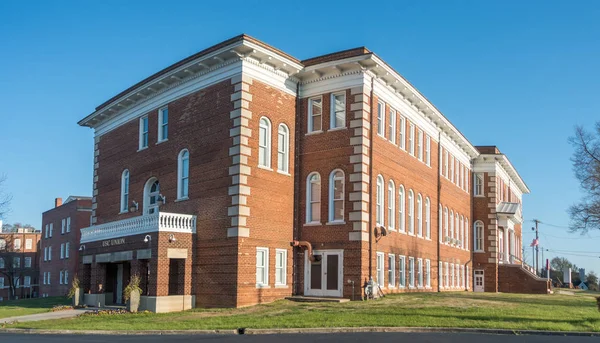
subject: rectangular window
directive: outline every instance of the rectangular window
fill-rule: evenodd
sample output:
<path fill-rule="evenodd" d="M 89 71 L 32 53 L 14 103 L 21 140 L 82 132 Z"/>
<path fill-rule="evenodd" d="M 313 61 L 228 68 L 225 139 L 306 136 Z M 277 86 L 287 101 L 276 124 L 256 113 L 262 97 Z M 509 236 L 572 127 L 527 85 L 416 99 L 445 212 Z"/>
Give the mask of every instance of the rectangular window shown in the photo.
<path fill-rule="evenodd" d="M 4 277 L 0 277 L 0 289 L 3 289 L 4 287 Z"/>
<path fill-rule="evenodd" d="M 268 261 L 269 256 L 268 255 L 269 251 L 268 248 L 257 248 L 256 257 L 256 287 L 263 287 L 268 286 L 268 266 L 269 262 Z"/>
<path fill-rule="evenodd" d="M 148 121 L 148 117 L 146 116 L 141 118 L 140 117 L 139 132 L 139 148 L 140 150 L 148 147 L 148 126 L 149 128 Z"/>
<path fill-rule="evenodd" d="M 445 153 L 444 168 L 444 176 L 447 178 L 449 178 L 448 171 L 449 153 L 446 149 Z"/>
<path fill-rule="evenodd" d="M 449 174 L 450 181 L 454 183 L 454 174 L 455 160 L 454 156 L 451 156 L 450 169 L 450 176 Z"/>
<path fill-rule="evenodd" d="M 469 289 L 470 287 L 470 273 L 469 266 L 466 266 L 466 278 L 465 276 L 466 282 L 466 289 Z"/>
<path fill-rule="evenodd" d="M 0 257 L 0 269 L 4 269 L 5 267 L 5 265 L 4 258 Z"/>
<path fill-rule="evenodd" d="M 67 285 L 68 285 L 69 281 L 69 275 L 68 270 L 65 270 L 64 273 L 63 278 L 64 276 L 64 284 Z"/>
<path fill-rule="evenodd" d="M 47 247 L 44 247 L 44 261 L 47 261 Z"/>
<path fill-rule="evenodd" d="M 14 284 L 15 288 L 19 288 L 20 286 L 20 277 L 15 277 L 14 280 Z"/>
<path fill-rule="evenodd" d="M 20 257 L 13 257 L 13 268 L 20 268 L 21 266 L 21 261 Z"/>
<path fill-rule="evenodd" d="M 379 136 L 385 137 L 385 104 L 381 102 L 378 102 L 377 117 L 377 132 Z"/>
<path fill-rule="evenodd" d="M 460 288 L 461 281 L 460 278 L 460 268 L 459 264 L 456 264 L 455 266 L 456 284 L 456 288 Z"/>
<path fill-rule="evenodd" d="M 331 113 L 330 128 L 344 128 L 346 125 L 346 93 L 339 93 L 337 94 L 332 94 L 331 99 Z"/>
<path fill-rule="evenodd" d="M 400 126 L 399 147 L 402 148 L 404 150 L 406 150 L 406 137 L 405 133 L 406 129 L 406 122 L 405 117 L 401 116 L 400 116 Z"/>
<path fill-rule="evenodd" d="M 287 250 L 276 249 L 276 254 L 275 275 L 276 277 L 275 282 L 275 286 L 279 285 L 281 286 L 287 284 L 287 274 L 286 270 L 287 266 Z"/>
<path fill-rule="evenodd" d="M 267 168 L 271 168 L 271 141 L 270 143 L 271 135 L 271 127 L 269 122 L 265 118 L 261 118 L 259 128 L 259 151 L 258 155 L 259 161 L 259 165 Z"/>
<path fill-rule="evenodd" d="M 69 258 L 70 242 L 66 242 L 65 245 L 65 258 Z"/>
<path fill-rule="evenodd" d="M 61 270 L 59 273 L 59 284 L 61 284 L 62 286 L 63 282 L 63 273 L 65 273 Z"/>
<path fill-rule="evenodd" d="M 464 166 L 461 162 L 460 165 L 460 186 L 464 191 Z"/>
<path fill-rule="evenodd" d="M 31 277 L 29 276 L 25 276 L 24 279 L 24 287 L 30 287 L 31 283 Z"/>
<path fill-rule="evenodd" d="M 51 283 L 51 272 L 47 272 L 47 284 L 50 285 Z"/>
<path fill-rule="evenodd" d="M 48 249 L 48 261 L 51 261 L 52 259 L 52 246 L 49 246 Z"/>
<path fill-rule="evenodd" d="M 465 288 L 465 266 L 461 265 L 460 267 L 461 283 L 461 288 Z"/>
<path fill-rule="evenodd" d="M 438 261 L 438 283 L 440 288 L 442 288 L 444 287 L 443 278 L 443 265 L 442 261 Z"/>
<path fill-rule="evenodd" d="M 14 240 L 14 250 L 20 250 L 21 248 L 21 239 L 17 238 L 15 239 Z"/>
<path fill-rule="evenodd" d="M 71 218 L 69 217 L 67 217 L 66 228 L 66 232 L 69 233 L 71 232 Z"/>
<path fill-rule="evenodd" d="M 391 254 L 388 254 L 388 284 L 390 288 L 396 287 L 395 282 L 395 255 Z"/>
<path fill-rule="evenodd" d="M 484 196 L 483 187 L 484 180 L 483 179 L 483 174 L 481 173 L 474 173 L 474 195 L 477 196 Z"/>
<path fill-rule="evenodd" d="M 426 137 L 425 154 L 425 162 L 427 166 L 431 166 L 431 140 L 429 136 Z"/>
<path fill-rule="evenodd" d="M 415 276 L 414 271 L 415 273 L 414 267 L 415 269 L 414 259 L 413 257 L 409 257 L 409 269 L 408 267 L 409 276 L 408 274 L 409 280 L 409 287 L 413 288 L 415 285 Z"/>
<path fill-rule="evenodd" d="M 418 154 L 418 158 L 420 161 L 424 161 L 423 148 L 424 148 L 423 141 L 424 143 L 423 135 L 423 131 L 419 129 L 418 131 L 417 150 Z"/>
<path fill-rule="evenodd" d="M 450 286 L 449 281 L 449 263 L 447 262 L 445 262 L 445 287 L 448 288 Z"/>
<path fill-rule="evenodd" d="M 397 121 L 396 115 L 396 111 L 392 110 L 390 110 L 390 114 L 389 131 L 389 141 L 395 144 L 396 142 L 396 119 Z"/>
<path fill-rule="evenodd" d="M 64 244 L 61 243 L 60 248 L 60 259 L 64 259 Z"/>
<path fill-rule="evenodd" d="M 314 98 L 309 100 L 309 118 L 308 132 L 318 132 L 322 130 L 322 98 Z"/>
<path fill-rule="evenodd" d="M 411 123 L 409 126 L 409 153 L 413 156 L 415 156 L 415 128 L 414 124 Z"/>
<path fill-rule="evenodd" d="M 399 261 L 399 286 L 402 288 L 406 287 L 406 257 L 404 256 L 400 256 Z"/>
<path fill-rule="evenodd" d="M 454 265 L 452 262 L 449 267 L 450 268 L 450 272 L 451 286 L 453 289 L 455 286 L 455 272 Z"/>
<path fill-rule="evenodd" d="M 49 232 L 49 237 L 52 238 L 53 236 L 53 223 L 50 223 Z"/>
<path fill-rule="evenodd" d="M 45 226 L 44 234 L 46 239 L 48 238 L 49 230 L 49 226 L 47 223 Z"/>
<path fill-rule="evenodd" d="M 380 287 L 384 287 L 384 253 L 380 252 L 377 252 L 376 275 L 376 281 L 377 283 Z"/>
<path fill-rule="evenodd" d="M 24 267 L 27 268 L 31 268 L 31 266 L 32 258 L 30 257 L 24 257 Z"/>
<path fill-rule="evenodd" d="M 63 218 L 61 221 L 61 234 L 64 234 L 66 229 L 66 219 Z"/>
<path fill-rule="evenodd" d="M 168 140 L 168 123 L 169 117 L 168 112 L 168 108 L 163 108 L 159 110 L 158 119 L 159 126 L 158 127 L 158 143 Z"/>
<path fill-rule="evenodd" d="M 32 249 L 32 239 L 26 239 L 25 249 L 30 250 Z"/>
<path fill-rule="evenodd" d="M 424 271 L 425 275 L 424 276 L 426 289 L 431 287 L 431 280 L 430 271 L 431 264 L 429 259 L 426 259 L 425 262 L 425 269 Z"/>
<path fill-rule="evenodd" d="M 459 162 L 457 157 L 455 164 L 456 162 L 455 171 L 455 182 L 458 187 L 459 185 L 459 180 L 460 182 L 459 173 Z"/>
<path fill-rule="evenodd" d="M 278 131 L 278 143 L 277 147 L 278 159 L 278 170 L 284 173 L 288 173 L 289 171 L 288 164 L 289 166 L 288 155 L 288 151 L 289 147 L 288 138 L 289 133 L 286 127 L 280 124 Z"/>
<path fill-rule="evenodd" d="M 417 264 L 418 282 L 418 287 L 421 288 L 423 287 L 423 260 L 420 258 L 417 259 Z"/>

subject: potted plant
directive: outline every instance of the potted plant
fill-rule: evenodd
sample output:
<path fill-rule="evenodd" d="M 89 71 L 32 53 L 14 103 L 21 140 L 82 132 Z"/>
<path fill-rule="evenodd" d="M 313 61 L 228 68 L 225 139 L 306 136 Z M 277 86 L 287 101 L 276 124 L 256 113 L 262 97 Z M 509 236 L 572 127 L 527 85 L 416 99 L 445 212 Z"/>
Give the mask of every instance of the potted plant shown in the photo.
<path fill-rule="evenodd" d="M 71 287 L 68 294 L 67 293 L 67 297 L 72 298 L 73 306 L 73 307 L 77 307 L 81 305 L 81 298 L 83 294 L 82 290 L 80 287 L 80 282 L 76 274 L 72 280 Z"/>
<path fill-rule="evenodd" d="M 137 273 L 131 276 L 129 283 L 125 288 L 123 293 L 124 299 L 127 303 L 127 310 L 131 312 L 137 312 L 139 307 L 140 301 L 140 297 L 142 293 L 142 289 L 139 287 L 140 283 L 140 277 Z"/>

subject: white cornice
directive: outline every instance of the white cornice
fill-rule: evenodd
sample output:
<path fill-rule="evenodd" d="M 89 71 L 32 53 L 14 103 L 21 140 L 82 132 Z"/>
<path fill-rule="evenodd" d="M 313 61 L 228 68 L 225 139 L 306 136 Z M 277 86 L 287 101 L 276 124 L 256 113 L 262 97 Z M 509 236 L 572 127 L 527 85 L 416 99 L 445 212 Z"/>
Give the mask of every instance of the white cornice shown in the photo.
<path fill-rule="evenodd" d="M 478 158 L 474 160 L 474 172 L 495 172 L 497 177 L 502 178 L 507 185 L 515 185 L 517 188 L 511 187 L 511 188 L 520 199 L 523 194 L 529 194 L 530 190 L 529 189 L 512 164 L 504 154 L 481 154 Z"/>

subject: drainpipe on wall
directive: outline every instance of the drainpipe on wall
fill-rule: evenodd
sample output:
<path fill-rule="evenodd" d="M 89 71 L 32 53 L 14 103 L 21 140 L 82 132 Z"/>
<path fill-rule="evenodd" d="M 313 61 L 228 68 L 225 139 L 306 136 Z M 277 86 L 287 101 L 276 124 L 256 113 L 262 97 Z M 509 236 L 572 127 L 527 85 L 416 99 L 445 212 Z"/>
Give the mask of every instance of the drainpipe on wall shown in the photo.
<path fill-rule="evenodd" d="M 300 202 L 301 198 L 300 183 L 300 138 L 302 135 L 302 116 L 300 112 L 301 107 L 300 105 L 299 90 L 300 82 L 298 82 L 296 89 L 295 116 L 295 135 L 294 140 L 295 144 L 294 151 L 294 189 L 295 193 L 294 206 L 294 219 L 293 240 L 296 241 L 300 239 L 300 231 L 301 219 L 299 215 L 300 211 Z M 298 258 L 298 252 L 302 251 L 296 247 L 292 247 L 293 265 L 292 272 L 293 270 L 293 285 L 292 290 L 294 296 L 299 294 L 298 270 L 299 268 Z"/>
<path fill-rule="evenodd" d="M 439 211 L 441 203 L 440 195 L 441 193 L 441 171 L 442 165 L 439 161 L 440 161 L 440 156 L 442 156 L 441 143 L 441 130 L 438 134 L 438 162 L 437 183 L 437 193 L 438 207 L 437 205 L 438 213 L 438 235 L 440 235 L 439 229 L 442 218 L 442 213 Z M 443 266 L 440 266 L 441 258 L 441 246 L 440 244 L 442 237 L 438 237 L 437 244 L 438 268 L 438 276 L 437 291 L 440 292 L 441 290 L 439 276 L 440 275 L 439 270 Z M 442 225 L 442 233 L 445 231 Z"/>
<path fill-rule="evenodd" d="M 374 161 L 373 156 L 373 144 L 374 146 L 373 137 L 373 108 L 374 86 L 375 74 L 373 74 L 371 82 L 370 103 L 370 112 L 369 116 L 370 124 L 369 141 L 370 139 L 369 150 L 369 179 L 370 177 L 369 186 L 369 217 L 368 221 L 369 251 L 369 282 L 372 278 L 372 255 L 373 251 L 372 246 L 372 213 L 373 195 L 372 189 L 373 179 L 372 175 L 373 171 L 373 165 Z"/>

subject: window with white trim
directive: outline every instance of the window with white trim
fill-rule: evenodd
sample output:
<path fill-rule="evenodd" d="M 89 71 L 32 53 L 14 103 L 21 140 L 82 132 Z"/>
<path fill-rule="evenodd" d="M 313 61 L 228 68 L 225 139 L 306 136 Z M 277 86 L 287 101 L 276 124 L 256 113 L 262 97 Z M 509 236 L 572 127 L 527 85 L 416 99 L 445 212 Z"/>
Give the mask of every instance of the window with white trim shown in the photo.
<path fill-rule="evenodd" d="M 384 202 L 384 192 L 383 188 L 384 182 L 383 177 L 380 175 L 377 176 L 376 193 L 376 224 L 379 226 L 384 226 L 384 208 L 383 210 Z"/>
<path fill-rule="evenodd" d="M 460 167 L 460 186 L 464 191 L 464 165 L 461 163 L 459 163 Z"/>
<path fill-rule="evenodd" d="M 344 207 L 345 185 L 345 176 L 342 170 L 335 170 L 330 173 L 329 192 L 329 222 L 344 222 Z"/>
<path fill-rule="evenodd" d="M 4 258 L 0 257 L 0 269 L 4 269 L 5 267 L 5 263 Z"/>
<path fill-rule="evenodd" d="M 271 123 L 269 119 L 265 117 L 260 118 L 259 127 L 259 166 L 267 168 L 271 168 Z"/>
<path fill-rule="evenodd" d="M 450 181 L 454 183 L 454 174 L 455 164 L 455 160 L 454 156 L 451 156 L 450 169 L 450 176 L 449 174 Z"/>
<path fill-rule="evenodd" d="M 466 266 L 466 278 L 465 276 L 466 284 L 466 289 L 470 289 L 470 273 L 469 266 Z"/>
<path fill-rule="evenodd" d="M 484 182 L 484 178 L 482 173 L 474 173 L 474 195 L 477 196 L 484 196 L 484 191 L 483 186 Z"/>
<path fill-rule="evenodd" d="M 384 253 L 382 252 L 377 252 L 376 269 L 376 281 L 379 286 L 384 287 L 385 287 L 384 282 Z"/>
<path fill-rule="evenodd" d="M 389 134 L 389 141 L 395 144 L 396 142 L 396 119 L 397 121 L 396 115 L 396 111 L 392 109 L 390 111 Z"/>
<path fill-rule="evenodd" d="M 31 268 L 32 264 L 32 258 L 30 257 L 24 257 L 24 267 L 27 268 Z"/>
<path fill-rule="evenodd" d="M 483 247 L 484 239 L 484 226 L 483 222 L 478 220 L 474 224 L 474 249 L 472 249 L 476 252 L 482 252 L 484 251 Z"/>
<path fill-rule="evenodd" d="M 47 261 L 47 257 L 48 253 L 47 247 L 44 247 L 44 261 Z"/>
<path fill-rule="evenodd" d="M 377 113 L 377 132 L 379 136 L 385 137 L 385 104 L 381 102 L 378 102 Z"/>
<path fill-rule="evenodd" d="M 62 269 L 59 273 L 59 284 L 62 285 L 63 283 L 63 276 L 64 272 Z"/>
<path fill-rule="evenodd" d="M 48 249 L 48 261 L 51 261 L 52 259 L 52 246 L 49 246 Z"/>
<path fill-rule="evenodd" d="M 180 200 L 187 199 L 189 195 L 189 176 L 190 156 L 190 152 L 186 149 L 182 149 L 178 155 L 178 181 L 177 185 L 178 193 L 178 199 Z"/>
<path fill-rule="evenodd" d="M 130 174 L 128 169 L 126 169 L 122 172 L 121 183 L 121 204 L 120 208 L 122 213 L 127 212 L 128 212 L 129 200 L 129 192 Z"/>
<path fill-rule="evenodd" d="M 404 232 L 406 231 L 405 218 L 405 204 L 406 200 L 405 197 L 405 193 L 403 185 L 400 185 L 399 190 L 399 201 L 398 206 L 399 210 L 398 211 L 399 219 L 398 224 L 399 222 L 399 230 L 400 232 Z"/>
<path fill-rule="evenodd" d="M 441 260 L 439 260 L 438 263 L 438 283 L 440 288 L 444 288 L 443 275 L 443 264 Z"/>
<path fill-rule="evenodd" d="M 451 285 L 450 285 L 453 289 L 455 286 L 455 274 L 454 263 L 451 263 L 449 267 L 450 267 L 450 273 Z"/>
<path fill-rule="evenodd" d="M 415 285 L 415 264 L 414 257 L 409 257 L 409 264 L 408 268 L 409 278 L 409 287 L 413 288 Z"/>
<path fill-rule="evenodd" d="M 423 235 L 423 222 L 422 218 L 423 210 L 423 203 L 421 194 L 419 193 L 417 196 L 417 235 L 420 237 L 424 236 Z"/>
<path fill-rule="evenodd" d="M 450 212 L 449 218 L 450 224 L 450 238 L 454 238 L 454 213 L 451 209 Z"/>
<path fill-rule="evenodd" d="M 67 217 L 66 224 L 66 232 L 69 233 L 71 232 L 71 218 L 69 217 Z"/>
<path fill-rule="evenodd" d="M 393 289 L 396 285 L 395 284 L 395 255 L 393 254 L 388 254 L 388 286 Z"/>
<path fill-rule="evenodd" d="M 410 123 L 409 126 L 409 151 L 410 155 L 415 156 L 415 128 L 414 124 Z"/>
<path fill-rule="evenodd" d="M 428 239 L 432 238 L 431 237 L 431 216 L 430 201 L 428 197 L 427 197 L 425 201 L 425 237 Z"/>
<path fill-rule="evenodd" d="M 455 234 L 454 238 L 458 240 L 460 239 L 459 234 L 460 234 L 459 229 L 459 215 L 457 211 L 455 214 Z"/>
<path fill-rule="evenodd" d="M 51 272 L 47 272 L 47 284 L 50 285 L 51 283 Z"/>
<path fill-rule="evenodd" d="M 15 238 L 14 241 L 14 250 L 20 250 L 21 248 L 21 243 L 22 243 L 20 238 Z"/>
<path fill-rule="evenodd" d="M 439 242 L 443 242 L 443 215 L 442 206 L 440 203 L 438 210 L 438 232 L 439 230 L 438 235 Z"/>
<path fill-rule="evenodd" d="M 263 287 L 268 286 L 268 280 L 269 252 L 269 248 L 257 248 L 256 253 L 256 287 Z"/>
<path fill-rule="evenodd" d="M 406 128 L 406 120 L 404 116 L 400 116 L 400 128 L 399 133 L 400 131 L 399 140 L 399 147 L 404 150 L 406 150 L 406 132 L 405 134 Z"/>
<path fill-rule="evenodd" d="M 415 222 L 414 213 L 415 208 L 414 199 L 414 194 L 412 190 L 409 190 L 408 195 L 408 233 L 414 236 L 415 232 L 415 225 L 414 220 Z"/>
<path fill-rule="evenodd" d="M 275 273 L 275 286 L 283 286 L 287 284 L 287 250 L 281 249 L 276 249 Z"/>
<path fill-rule="evenodd" d="M 289 130 L 287 126 L 283 123 L 278 126 L 278 171 L 285 173 L 289 173 Z"/>
<path fill-rule="evenodd" d="M 459 185 L 459 166 L 460 164 L 457 157 L 455 160 L 455 183 L 458 187 Z"/>
<path fill-rule="evenodd" d="M 64 276 L 64 284 L 67 285 L 69 284 L 69 274 L 68 270 L 65 270 L 64 273 L 63 278 Z"/>
<path fill-rule="evenodd" d="M 431 166 L 431 140 L 429 136 L 426 136 L 425 151 L 425 162 L 427 166 Z"/>
<path fill-rule="evenodd" d="M 445 150 L 444 168 L 444 176 L 449 179 L 449 172 L 448 168 L 449 160 L 449 154 L 448 150 Z"/>
<path fill-rule="evenodd" d="M 64 234 L 66 229 L 66 218 L 63 218 L 61 222 L 62 226 L 61 224 L 61 234 Z"/>
<path fill-rule="evenodd" d="M 457 264 L 455 266 L 456 283 L 456 287 L 459 288 L 461 283 L 460 276 L 460 266 L 461 265 Z"/>
<path fill-rule="evenodd" d="M 322 131 L 322 97 L 315 98 L 309 99 L 309 104 L 308 127 L 308 133 L 314 132 L 318 132 Z"/>
<path fill-rule="evenodd" d="M 60 259 L 64 259 L 64 243 L 61 243 L 60 248 Z"/>
<path fill-rule="evenodd" d="M 460 228 L 460 240 L 461 242 L 460 247 L 464 249 L 464 220 L 462 215 L 461 215 L 459 220 Z"/>
<path fill-rule="evenodd" d="M 422 258 L 418 258 L 417 261 L 417 271 L 418 279 L 417 277 L 418 283 L 418 287 L 421 288 L 423 287 L 423 260 Z"/>
<path fill-rule="evenodd" d="M 395 230 L 395 219 L 394 221 L 395 215 L 395 185 L 394 183 L 391 179 L 388 184 L 388 228 L 391 230 Z"/>
<path fill-rule="evenodd" d="M 404 288 L 406 287 L 406 257 L 404 256 L 400 256 L 399 259 L 399 287 Z"/>
<path fill-rule="evenodd" d="M 465 240 L 464 242 L 465 250 L 469 250 L 470 247 L 469 234 L 470 229 L 469 231 L 470 226 L 469 225 L 469 221 L 467 217 L 465 217 L 464 228 L 465 226 Z"/>
<path fill-rule="evenodd" d="M 346 92 L 340 93 L 335 93 L 331 95 L 331 100 L 330 123 L 330 128 L 333 129 L 338 128 L 342 128 L 346 127 Z"/>
<path fill-rule="evenodd" d="M 140 118 L 139 127 L 139 150 L 143 149 L 148 147 L 148 129 L 149 127 L 148 116 L 143 116 L 145 117 Z"/>
<path fill-rule="evenodd" d="M 70 242 L 66 242 L 65 245 L 65 258 L 69 258 Z"/>
<path fill-rule="evenodd" d="M 321 182 L 320 175 L 315 172 L 309 174 L 307 179 L 306 214 L 306 223 L 320 223 L 321 205 Z"/>
<path fill-rule="evenodd" d="M 158 112 L 158 143 L 168 140 L 168 120 L 169 122 L 168 108 L 166 107 L 161 109 Z"/>
<path fill-rule="evenodd" d="M 12 264 L 13 268 L 21 268 L 21 261 L 20 257 L 13 257 L 13 262 Z"/>
<path fill-rule="evenodd" d="M 449 272 L 449 263 L 447 262 L 445 262 L 445 287 L 448 288 L 450 287 L 449 278 L 450 273 Z"/>
<path fill-rule="evenodd" d="M 420 129 L 418 129 L 417 138 L 417 148 L 418 158 L 420 161 L 424 161 L 424 157 L 423 153 L 424 145 L 423 131 Z"/>
<path fill-rule="evenodd" d="M 0 277 L 0 289 L 3 289 L 4 287 L 4 277 Z"/>
<path fill-rule="evenodd" d="M 445 242 L 447 237 L 449 237 L 449 224 L 448 209 L 446 206 L 444 209 L 444 228 L 445 232 L 444 237 L 444 242 Z"/>
<path fill-rule="evenodd" d="M 465 266 L 463 265 L 460 266 L 461 283 L 461 288 L 465 288 Z"/>

